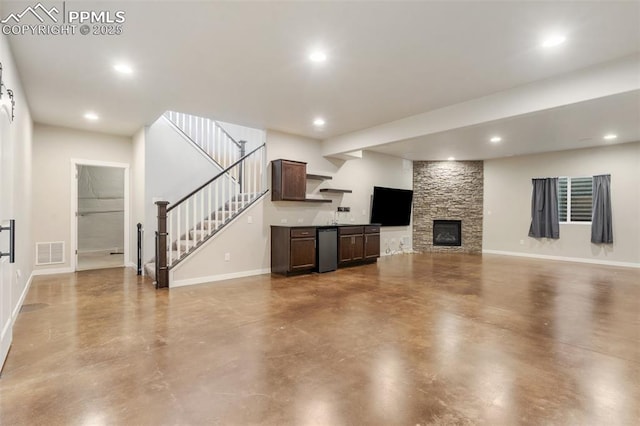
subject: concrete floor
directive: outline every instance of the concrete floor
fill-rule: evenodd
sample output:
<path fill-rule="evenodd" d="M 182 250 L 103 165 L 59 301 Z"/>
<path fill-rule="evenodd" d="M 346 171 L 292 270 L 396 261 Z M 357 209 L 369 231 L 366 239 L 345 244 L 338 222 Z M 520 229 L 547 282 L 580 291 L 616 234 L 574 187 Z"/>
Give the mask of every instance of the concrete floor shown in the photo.
<path fill-rule="evenodd" d="M 400 255 L 381 259 L 377 264 L 340 270 L 332 273 L 287 278 L 262 276 L 160 291 L 129 269 L 111 269 L 35 278 L 14 330 L 14 342 L 0 380 L 0 425 L 59 425 L 428 425 L 480 424 L 503 425 L 636 425 L 640 416 L 640 270 L 486 255 Z"/>

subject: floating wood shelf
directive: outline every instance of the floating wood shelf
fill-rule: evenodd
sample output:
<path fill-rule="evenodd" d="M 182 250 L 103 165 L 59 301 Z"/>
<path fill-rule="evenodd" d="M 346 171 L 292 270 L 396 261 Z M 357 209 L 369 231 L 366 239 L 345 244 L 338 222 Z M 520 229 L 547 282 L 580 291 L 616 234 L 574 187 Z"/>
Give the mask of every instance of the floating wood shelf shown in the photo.
<path fill-rule="evenodd" d="M 304 200 L 303 201 L 303 202 L 322 203 L 332 203 L 333 200 L 327 199 L 308 198 Z"/>
<path fill-rule="evenodd" d="M 306 174 L 306 178 L 308 179 L 315 180 L 331 180 L 332 178 L 331 176 L 314 174 Z"/>
<path fill-rule="evenodd" d="M 319 192 L 332 193 L 352 193 L 352 190 L 345 189 L 327 188 L 323 188 L 319 190 Z"/>

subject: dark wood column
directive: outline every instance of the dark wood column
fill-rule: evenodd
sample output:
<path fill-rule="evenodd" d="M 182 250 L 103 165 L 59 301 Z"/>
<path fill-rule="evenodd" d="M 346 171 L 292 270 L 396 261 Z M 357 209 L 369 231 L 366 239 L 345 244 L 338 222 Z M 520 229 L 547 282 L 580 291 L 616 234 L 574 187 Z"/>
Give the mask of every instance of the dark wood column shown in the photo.
<path fill-rule="evenodd" d="M 158 208 L 157 220 L 158 218 L 156 237 L 156 288 L 165 288 L 169 287 L 169 272 L 167 262 L 167 205 L 170 203 L 166 201 L 159 201 L 155 203 Z"/>

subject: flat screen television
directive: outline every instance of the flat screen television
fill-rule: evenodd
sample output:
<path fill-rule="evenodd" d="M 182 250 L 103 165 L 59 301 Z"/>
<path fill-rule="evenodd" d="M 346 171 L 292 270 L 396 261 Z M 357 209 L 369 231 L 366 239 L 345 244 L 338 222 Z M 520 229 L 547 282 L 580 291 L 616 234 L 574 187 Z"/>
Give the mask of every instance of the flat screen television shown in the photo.
<path fill-rule="evenodd" d="M 413 192 L 412 190 L 390 188 L 374 186 L 371 214 L 371 223 L 378 223 L 384 226 L 406 226 L 410 224 L 410 219 L 412 206 Z"/>

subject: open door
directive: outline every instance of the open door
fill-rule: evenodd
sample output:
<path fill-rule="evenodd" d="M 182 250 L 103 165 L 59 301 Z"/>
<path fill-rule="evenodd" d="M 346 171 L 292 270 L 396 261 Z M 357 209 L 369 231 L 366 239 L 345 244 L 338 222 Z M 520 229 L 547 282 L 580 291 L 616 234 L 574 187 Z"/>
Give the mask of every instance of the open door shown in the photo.
<path fill-rule="evenodd" d="M 0 224 L 3 228 L 8 227 L 13 214 L 13 165 L 11 159 L 10 128 L 11 111 L 3 105 L 0 108 Z M 8 255 L 3 255 L 0 259 L 0 329 L 1 333 L 0 342 L 0 369 L 4 364 L 12 341 L 13 311 L 13 296 L 12 292 L 14 275 L 13 266 Z M 10 229 L 3 229 L 0 233 L 0 250 L 3 254 L 8 253 L 13 249 L 11 242 L 12 237 Z"/>
<path fill-rule="evenodd" d="M 77 212 L 76 216 L 77 232 L 77 249 L 76 270 L 100 269 L 125 266 L 124 256 L 125 246 L 125 169 L 117 167 L 81 164 L 76 164 L 77 186 Z"/>

